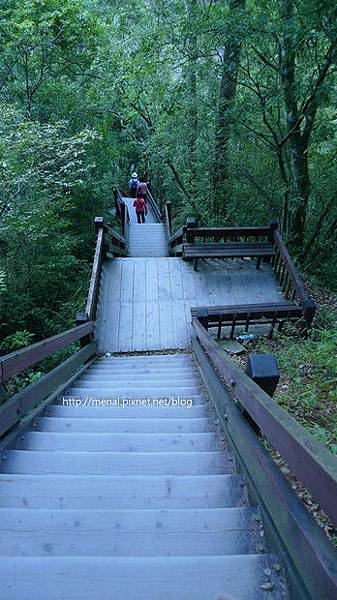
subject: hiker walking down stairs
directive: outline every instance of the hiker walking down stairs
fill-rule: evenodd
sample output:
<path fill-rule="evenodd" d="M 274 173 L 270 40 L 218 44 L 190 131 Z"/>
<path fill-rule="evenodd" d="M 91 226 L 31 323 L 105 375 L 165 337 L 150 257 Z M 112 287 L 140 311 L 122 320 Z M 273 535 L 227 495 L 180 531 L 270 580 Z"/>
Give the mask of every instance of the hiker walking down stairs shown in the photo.
<path fill-rule="evenodd" d="M 137 191 L 137 196 L 133 204 L 136 210 L 137 220 L 138 223 L 145 223 L 145 216 L 147 213 L 147 207 L 146 200 L 143 196 L 140 191 Z"/>
<path fill-rule="evenodd" d="M 139 184 L 137 190 L 137 195 L 141 196 L 142 197 L 146 200 L 147 200 L 148 187 L 148 183 L 146 181 L 144 177 L 140 177 L 139 180 Z"/>
<path fill-rule="evenodd" d="M 129 186 L 130 197 L 135 198 L 137 194 L 137 190 L 140 182 L 139 182 L 137 173 L 135 172 L 133 172 L 129 181 L 128 188 Z"/>

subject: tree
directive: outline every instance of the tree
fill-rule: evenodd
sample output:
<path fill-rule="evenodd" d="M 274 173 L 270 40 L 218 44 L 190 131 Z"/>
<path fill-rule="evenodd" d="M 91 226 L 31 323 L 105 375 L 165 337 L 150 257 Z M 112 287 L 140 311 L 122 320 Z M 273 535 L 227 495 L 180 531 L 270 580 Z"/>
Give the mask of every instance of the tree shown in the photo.
<path fill-rule="evenodd" d="M 229 14 L 226 37 L 224 41 L 222 70 L 217 113 L 217 120 L 215 132 L 214 163 L 212 177 L 212 190 L 213 200 L 212 209 L 214 217 L 219 221 L 223 221 L 226 216 L 229 198 L 230 166 L 229 143 L 230 143 L 231 125 L 233 121 L 233 109 L 236 95 L 240 56 L 242 44 L 242 34 L 243 28 L 234 25 L 236 19 L 240 24 L 240 20 L 245 10 L 246 0 L 230 0 L 229 5 Z"/>

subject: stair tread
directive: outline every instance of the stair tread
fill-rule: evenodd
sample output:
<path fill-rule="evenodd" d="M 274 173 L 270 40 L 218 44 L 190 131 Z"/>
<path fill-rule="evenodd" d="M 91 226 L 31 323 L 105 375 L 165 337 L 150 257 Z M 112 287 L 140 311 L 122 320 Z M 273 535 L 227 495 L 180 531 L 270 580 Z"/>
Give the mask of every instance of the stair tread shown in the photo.
<path fill-rule="evenodd" d="M 150 406 L 129 406 L 125 407 L 119 406 L 115 407 L 105 406 L 82 406 L 79 408 L 75 406 L 68 406 L 60 404 L 55 404 L 47 408 L 47 415 L 59 418 L 69 417 L 86 418 L 90 416 L 99 417 L 103 419 L 112 418 L 127 418 L 134 419 L 156 416 L 154 417 L 163 419 L 170 418 L 204 418 L 208 416 L 208 409 L 207 404 L 201 404 L 197 405 L 193 404 L 188 408 L 185 406 L 160 406 L 156 407 Z"/>
<path fill-rule="evenodd" d="M 197 433 L 126 433 L 78 432 L 40 432 L 32 431 L 22 436 L 17 445 L 17 449 L 40 451 L 84 451 L 89 450 L 90 452 L 99 451 L 138 452 L 182 452 L 210 451 L 218 448 L 219 442 L 216 434 L 203 432 Z"/>
<path fill-rule="evenodd" d="M 21 509 L 2 509 L 3 520 L 0 524 L 0 556 L 49 556 L 149 556 L 176 555 L 185 556 L 199 555 L 238 554 L 256 552 L 258 537 L 254 516 L 257 511 L 252 508 L 192 509 L 112 509 L 105 510 L 71 509 L 37 509 L 33 510 Z"/>
<path fill-rule="evenodd" d="M 11 600 L 44 600 L 49 597 L 55 600 L 95 599 L 106 600 L 113 598 L 126 598 L 130 600 L 189 600 L 204 600 L 230 596 L 246 600 L 265 600 L 267 594 L 259 587 L 267 581 L 263 570 L 270 567 L 274 584 L 272 600 L 281 600 L 284 596 L 273 565 L 278 561 L 273 555 L 252 555 L 230 556 L 162 557 L 17 557 L 3 557 L 0 563 L 0 590 L 2 597 L 8 598 L 9 591 Z M 41 573 L 48 574 L 41 585 Z"/>
<path fill-rule="evenodd" d="M 118 418 L 114 419 L 86 418 L 73 418 L 41 417 L 37 423 L 39 430 L 44 432 L 55 431 L 90 432 L 115 433 L 176 433 L 213 432 L 214 428 L 211 422 L 208 418 L 183 419 L 184 418 L 168 419 L 153 418 L 125 419 Z"/>
<path fill-rule="evenodd" d="M 79 474 L 83 473 L 98 474 L 102 473 L 126 474 L 141 473 L 170 475 L 171 474 L 192 474 L 223 473 L 227 471 L 232 472 L 232 464 L 224 452 L 217 451 L 193 452 L 125 452 L 58 451 L 10 450 L 6 453 L 7 459 L 2 461 L 2 473 L 34 472 L 39 473 L 60 473 Z"/>
<path fill-rule="evenodd" d="M 44 474 L 0 474 L 1 495 L 0 507 L 37 508 L 76 509 L 80 508 L 105 509 L 117 506 L 134 509 L 161 508 L 205 508 L 243 506 L 247 505 L 245 488 L 241 476 L 236 474 L 198 475 L 134 475 Z"/>

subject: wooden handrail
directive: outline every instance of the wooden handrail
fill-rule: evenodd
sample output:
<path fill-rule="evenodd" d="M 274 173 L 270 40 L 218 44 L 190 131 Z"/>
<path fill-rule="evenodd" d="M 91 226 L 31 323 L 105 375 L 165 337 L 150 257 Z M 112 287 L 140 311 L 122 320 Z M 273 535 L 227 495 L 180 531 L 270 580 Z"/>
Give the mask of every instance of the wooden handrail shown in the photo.
<path fill-rule="evenodd" d="M 74 342 L 88 336 L 93 332 L 94 324 L 91 320 L 88 322 L 26 347 L 6 355 L 0 358 L 1 382 L 3 383 L 18 373 L 40 362 L 45 358 L 62 349 Z"/>
<path fill-rule="evenodd" d="M 275 449 L 278 450 L 290 467 L 324 510 L 328 514 L 335 526 L 337 525 L 337 459 L 308 433 L 301 425 L 282 408 L 277 404 L 228 357 L 220 351 L 216 343 L 197 318 L 193 317 L 192 322 L 194 332 L 207 355 L 227 384 L 233 391 L 234 396 L 246 410 Z"/>
<path fill-rule="evenodd" d="M 273 235 L 273 239 L 276 255 L 273 261 L 273 267 L 276 277 L 278 280 L 282 291 L 285 295 L 286 299 L 296 300 L 301 308 L 308 328 L 310 328 L 316 311 L 316 304 L 309 298 L 302 281 L 295 267 L 284 242 L 280 233 L 277 229 L 274 229 Z"/>
<path fill-rule="evenodd" d="M 121 193 L 118 188 L 115 188 L 113 191 L 114 198 L 115 202 L 116 213 L 118 217 L 121 217 L 121 206 L 123 202 L 123 198 Z"/>
<path fill-rule="evenodd" d="M 159 222 L 163 221 L 162 220 L 162 215 L 160 210 L 148 186 L 148 191 L 147 195 L 149 203 L 150 203 L 153 210 Z"/>
<path fill-rule="evenodd" d="M 191 236 L 196 237 L 240 237 L 251 236 L 266 237 L 270 235 L 270 227 L 266 226 L 262 226 L 260 227 L 195 227 L 191 228 Z"/>
<path fill-rule="evenodd" d="M 168 241 L 171 237 L 172 233 L 171 228 L 172 230 L 172 221 L 171 202 L 169 201 L 165 203 L 163 211 L 163 218 L 165 225 L 166 230 L 166 234 Z"/>
<path fill-rule="evenodd" d="M 130 221 L 130 217 L 128 207 L 124 200 L 121 203 L 121 214 L 120 214 L 122 226 L 122 232 L 125 239 L 124 241 L 128 239 L 128 226 Z"/>
<path fill-rule="evenodd" d="M 169 239 L 169 245 L 174 246 L 177 242 L 182 243 L 186 241 L 193 243 L 196 238 L 201 237 L 205 239 L 209 237 L 216 239 L 227 238 L 252 237 L 256 238 L 258 237 L 271 238 L 272 231 L 269 226 L 255 227 L 218 227 L 214 228 L 210 227 L 202 227 L 190 226 L 188 223 L 176 231 Z"/>
<path fill-rule="evenodd" d="M 307 301 L 308 297 L 303 284 L 296 270 L 285 244 L 279 231 L 275 229 L 274 234 L 274 239 L 275 245 L 279 252 L 285 266 L 289 274 L 289 276 L 298 295 L 302 302 Z"/>
<path fill-rule="evenodd" d="M 106 249 L 109 249 L 117 254 L 125 255 L 127 246 L 126 239 L 112 228 L 104 224 L 104 220 L 103 217 L 95 217 L 95 227 L 97 231 L 97 236 L 93 263 L 91 275 L 85 310 L 85 313 L 79 313 L 76 321 L 81 322 L 88 320 L 94 320 L 96 315 L 98 295 L 103 261 L 105 257 Z M 125 206 L 124 202 L 121 207 Z"/>
<path fill-rule="evenodd" d="M 87 362 L 90 358 L 96 354 L 97 348 L 96 343 L 91 342 L 73 354 L 59 365 L 43 376 L 34 383 L 29 385 L 6 401 L 0 408 L 0 436 L 7 432 L 10 428 L 23 418 L 29 410 L 38 406 L 40 402 L 44 400 L 79 367 Z"/>
<path fill-rule="evenodd" d="M 104 250 L 104 230 L 103 219 L 99 217 L 96 217 L 95 224 L 98 229 L 95 252 L 89 287 L 85 311 L 88 319 L 92 320 L 95 318 L 98 294 Z"/>
<path fill-rule="evenodd" d="M 186 232 L 186 226 L 183 226 L 180 228 L 169 238 L 169 242 L 171 245 L 175 245 L 174 243 L 183 238 L 183 237 Z"/>
<path fill-rule="evenodd" d="M 115 246 L 120 245 L 121 249 L 125 248 L 126 240 L 124 236 L 120 234 L 112 228 L 111 227 L 107 225 L 108 226 L 104 226 L 105 239 L 107 237 L 111 239 L 111 240 Z"/>

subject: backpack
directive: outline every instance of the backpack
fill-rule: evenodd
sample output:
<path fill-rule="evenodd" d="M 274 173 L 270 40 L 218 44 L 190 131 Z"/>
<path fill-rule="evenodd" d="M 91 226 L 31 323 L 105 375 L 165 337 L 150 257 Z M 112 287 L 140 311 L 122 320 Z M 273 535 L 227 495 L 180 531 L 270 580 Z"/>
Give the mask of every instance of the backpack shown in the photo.
<path fill-rule="evenodd" d="M 138 187 L 138 180 L 136 179 L 131 179 L 130 182 L 130 189 L 132 190 L 136 190 Z"/>

